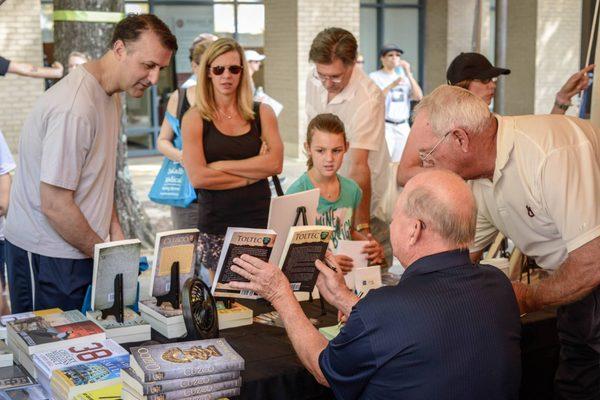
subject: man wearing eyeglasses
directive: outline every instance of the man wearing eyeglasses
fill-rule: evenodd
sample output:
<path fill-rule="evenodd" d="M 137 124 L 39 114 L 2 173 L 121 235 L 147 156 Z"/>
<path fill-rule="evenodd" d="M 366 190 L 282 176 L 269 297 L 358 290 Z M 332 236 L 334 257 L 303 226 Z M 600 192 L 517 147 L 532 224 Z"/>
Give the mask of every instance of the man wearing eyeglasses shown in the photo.
<path fill-rule="evenodd" d="M 547 306 L 558 306 L 557 324 L 561 346 L 560 361 L 555 380 L 559 398 L 598 399 L 600 392 L 600 130 L 588 121 L 571 117 L 555 115 L 532 115 L 505 117 L 492 114 L 485 103 L 472 93 L 461 88 L 443 85 L 425 97 L 416 109 L 411 135 L 424 167 L 450 169 L 470 181 L 478 206 L 477 232 L 471 251 L 472 259 L 479 259 L 484 248 L 492 242 L 499 231 L 512 239 L 516 247 L 535 260 L 538 265 L 550 272 L 549 277 L 531 285 L 514 282 L 513 287 L 522 312 L 535 311 Z"/>
<path fill-rule="evenodd" d="M 312 42 L 308 60 L 313 63 L 313 67 L 307 79 L 306 94 L 306 109 L 308 120 L 321 113 L 334 113 L 344 122 L 350 149 L 344 159 L 340 174 L 356 181 L 362 190 L 363 196 L 355 216 L 356 230 L 366 234 L 372 233 L 376 240 L 384 246 L 387 263 L 391 262 L 391 248 L 389 244 L 389 222 L 391 211 L 390 196 L 390 159 L 385 138 L 384 118 L 385 112 L 384 96 L 381 91 L 356 63 L 358 46 L 355 37 L 349 32 L 340 28 L 327 28 L 319 33 Z"/>

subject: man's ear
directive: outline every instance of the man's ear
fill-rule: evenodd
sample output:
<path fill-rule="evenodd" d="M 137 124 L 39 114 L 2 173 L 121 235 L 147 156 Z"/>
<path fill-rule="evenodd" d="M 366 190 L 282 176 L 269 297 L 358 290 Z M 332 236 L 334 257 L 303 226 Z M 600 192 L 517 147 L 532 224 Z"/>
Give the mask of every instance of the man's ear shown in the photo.
<path fill-rule="evenodd" d="M 125 44 L 122 40 L 118 39 L 113 45 L 112 49 L 117 59 L 117 60 L 121 60 L 125 55 L 127 51 Z"/>
<path fill-rule="evenodd" d="M 470 141 L 469 135 L 467 133 L 464 129 L 460 128 L 456 128 L 456 129 L 452 131 L 452 139 L 457 143 L 460 148 L 462 152 L 467 153 L 469 149 Z"/>
<path fill-rule="evenodd" d="M 412 247 L 413 246 L 418 242 L 422 233 L 422 225 L 420 220 L 416 219 L 411 219 L 411 232 L 409 238 L 409 243 Z"/>
<path fill-rule="evenodd" d="M 310 155 L 310 148 L 308 142 L 304 142 L 304 149 L 307 155 Z"/>

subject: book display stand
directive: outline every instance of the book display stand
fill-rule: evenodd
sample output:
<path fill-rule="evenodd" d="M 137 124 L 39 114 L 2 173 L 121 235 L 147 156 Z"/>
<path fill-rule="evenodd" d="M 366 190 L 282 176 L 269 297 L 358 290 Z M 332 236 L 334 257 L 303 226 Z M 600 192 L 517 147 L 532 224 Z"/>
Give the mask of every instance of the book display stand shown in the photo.
<path fill-rule="evenodd" d="M 124 308 L 123 279 L 123 275 L 120 273 L 115 276 L 114 281 L 114 300 L 113 305 L 109 308 L 101 310 L 101 315 L 102 319 L 106 319 L 108 316 L 113 315 L 118 323 L 124 323 Z"/>
<path fill-rule="evenodd" d="M 171 267 L 171 281 L 169 290 L 170 291 L 163 295 L 157 296 L 156 295 L 157 305 L 161 306 L 163 302 L 169 302 L 174 309 L 180 308 L 180 268 L 179 261 L 174 261 Z"/>
<path fill-rule="evenodd" d="M 292 226 L 298 226 L 299 224 L 300 218 L 302 218 L 302 225 L 307 226 L 308 226 L 308 223 L 306 213 L 306 207 L 302 206 L 296 208 L 296 215 Z M 325 307 L 324 301 L 322 297 L 319 298 L 320 302 L 321 313 L 320 315 L 322 316 L 327 314 Z M 314 300 L 312 294 L 310 291 L 309 296 L 309 301 L 312 303 Z"/>
<path fill-rule="evenodd" d="M 168 302 L 175 309 L 182 308 L 183 317 L 187 332 L 186 340 L 214 338 L 218 336 L 218 324 L 216 302 L 212 297 L 209 290 L 204 288 L 202 282 L 196 278 L 190 278 L 186 280 L 182 293 L 180 289 L 180 265 L 179 261 L 174 261 L 171 266 L 171 270 L 169 291 L 163 295 L 155 296 L 158 306 Z"/>

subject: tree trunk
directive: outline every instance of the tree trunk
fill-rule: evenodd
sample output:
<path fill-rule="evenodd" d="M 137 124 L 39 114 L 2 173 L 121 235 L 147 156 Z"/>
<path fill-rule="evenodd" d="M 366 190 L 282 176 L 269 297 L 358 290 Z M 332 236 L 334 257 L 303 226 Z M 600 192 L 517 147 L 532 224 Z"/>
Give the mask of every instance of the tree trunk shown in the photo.
<path fill-rule="evenodd" d="M 100 58 L 106 51 L 112 35 L 114 27 L 113 23 L 78 22 L 74 21 L 56 21 L 54 24 L 54 58 L 65 66 L 65 73 L 68 65 L 67 59 L 70 52 L 75 51 L 86 52 L 93 58 Z M 124 12 L 124 0 L 53 0 L 54 11 L 63 10 L 99 11 L 110 12 Z"/>
<path fill-rule="evenodd" d="M 121 97 L 122 110 L 121 129 L 119 137 L 117 160 L 117 173 L 115 185 L 115 199 L 120 222 L 126 237 L 140 239 L 145 246 L 151 247 L 153 243 L 153 229 L 137 198 L 130 176 L 127 164 L 127 140 L 124 129 L 124 123 L 126 119 L 125 98 L 124 93 Z M 68 55 L 72 51 L 86 52 L 93 58 L 99 58 L 107 51 L 114 27 L 114 23 L 83 22 L 73 21 L 54 21 L 54 59 L 60 62 L 67 68 Z M 119 12 L 124 12 L 124 0 L 53 0 L 54 10 L 69 10 Z"/>

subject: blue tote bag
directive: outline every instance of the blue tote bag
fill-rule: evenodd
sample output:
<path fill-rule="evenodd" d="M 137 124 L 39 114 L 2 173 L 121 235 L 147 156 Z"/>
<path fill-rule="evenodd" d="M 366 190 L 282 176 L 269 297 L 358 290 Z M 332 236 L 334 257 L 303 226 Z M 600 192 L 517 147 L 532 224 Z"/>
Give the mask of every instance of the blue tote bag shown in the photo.
<path fill-rule="evenodd" d="M 191 185 L 184 169 L 182 165 L 165 157 L 159 172 L 150 190 L 149 195 L 150 200 L 157 203 L 172 206 L 184 208 L 188 207 L 196 198 L 196 194 L 194 189 Z M 172 127 L 174 134 L 174 139 L 173 144 L 178 149 L 182 149 L 182 141 L 179 120 L 166 111 L 165 116 Z"/>

